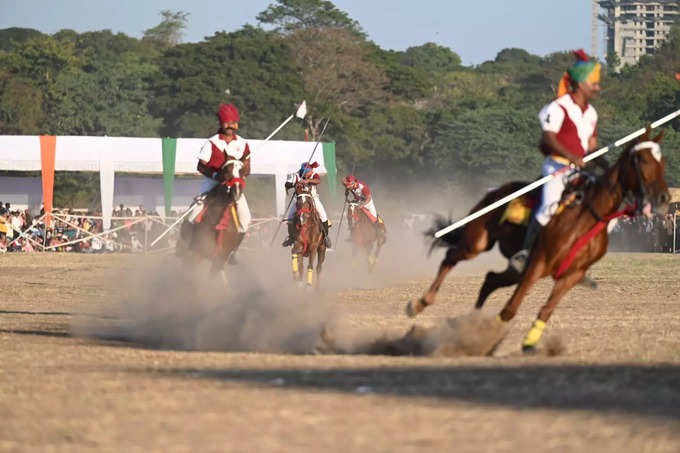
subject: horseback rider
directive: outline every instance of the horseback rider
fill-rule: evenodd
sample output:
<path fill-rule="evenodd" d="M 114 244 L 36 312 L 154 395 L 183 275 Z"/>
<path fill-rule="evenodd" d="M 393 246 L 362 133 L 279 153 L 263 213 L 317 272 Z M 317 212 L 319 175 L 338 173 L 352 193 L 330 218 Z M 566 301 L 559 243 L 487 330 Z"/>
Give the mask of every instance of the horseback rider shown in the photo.
<path fill-rule="evenodd" d="M 577 60 L 563 75 L 558 88 L 557 98 L 543 108 L 538 115 L 543 132 L 540 143 L 540 150 L 546 157 L 541 170 L 541 177 L 549 175 L 567 166 L 572 165 L 579 168 L 585 165 L 583 158 L 597 147 L 597 113 L 590 103 L 600 91 L 600 64 L 590 60 L 583 50 L 579 49 L 573 52 Z M 542 228 L 546 226 L 557 209 L 566 184 L 567 171 L 556 176 L 543 185 L 541 203 L 535 211 L 527 229 L 521 250 L 510 258 L 510 265 L 519 272 L 523 272 L 534 243 Z"/>
<path fill-rule="evenodd" d="M 294 187 L 298 183 L 310 186 L 310 192 L 317 212 L 321 221 L 324 235 L 324 243 L 327 248 L 331 248 L 331 243 L 329 235 L 329 223 L 325 209 L 320 199 L 317 188 L 321 181 L 320 175 L 313 170 L 319 166 L 318 162 L 309 163 L 305 161 L 297 172 L 289 175 L 285 184 L 286 191 Z M 295 221 L 296 217 L 296 206 L 292 202 L 286 220 L 288 227 L 288 237 L 281 245 L 287 247 L 293 245 L 297 236 L 297 229 Z"/>
<path fill-rule="evenodd" d="M 237 172 L 238 178 L 244 180 L 250 173 L 250 150 L 247 141 L 235 133 L 238 129 L 239 115 L 238 109 L 233 104 L 221 104 L 217 113 L 220 126 L 216 133 L 208 139 L 199 151 L 197 169 L 204 177 L 200 187 L 200 194 L 196 198 L 196 202 L 187 220 L 191 223 L 195 223 L 198 216 L 202 211 L 205 198 L 208 192 L 221 183 L 225 181 L 221 168 L 230 160 L 236 160 L 241 162 L 242 166 Z M 251 216 L 245 195 L 242 193 L 235 203 L 239 222 L 239 245 L 245 235 L 249 225 Z"/>
<path fill-rule="evenodd" d="M 343 184 L 346 188 L 345 193 L 345 200 L 349 203 L 358 203 L 359 207 L 366 215 L 370 220 L 373 225 L 377 227 L 379 220 L 380 220 L 376 210 L 370 188 L 363 182 L 359 180 L 353 175 L 349 175 L 343 179 Z"/>

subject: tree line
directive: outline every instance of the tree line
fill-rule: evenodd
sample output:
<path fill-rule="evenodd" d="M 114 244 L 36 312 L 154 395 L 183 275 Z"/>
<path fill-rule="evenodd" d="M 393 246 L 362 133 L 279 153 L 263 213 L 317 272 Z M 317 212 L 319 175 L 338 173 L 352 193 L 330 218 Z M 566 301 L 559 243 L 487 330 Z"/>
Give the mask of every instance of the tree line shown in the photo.
<path fill-rule="evenodd" d="M 306 134 L 312 141 L 319 136 L 324 120 L 331 119 L 323 141 L 335 141 L 340 172 L 354 170 L 373 181 L 422 180 L 481 186 L 497 185 L 511 179 L 530 179 L 538 175 L 542 158 L 536 147 L 540 134 L 536 113 L 554 97 L 560 76 L 574 60 L 569 50 L 540 57 L 518 48 L 500 50 L 494 59 L 475 66 L 464 66 L 455 51 L 431 42 L 401 51 L 385 50 L 369 40 L 358 22 L 325 0 L 276 0 L 257 16 L 258 26 L 246 25 L 234 32 L 218 32 L 197 43 L 181 43 L 181 34 L 191 17 L 182 12 L 163 11 L 161 24 L 144 32 L 142 40 L 108 30 L 80 33 L 66 29 L 50 35 L 33 29 L 11 28 L 0 30 L 0 134 L 23 134 L 206 137 L 215 132 L 215 108 L 224 101 L 237 105 L 241 112 L 241 134 L 248 138 L 264 138 L 305 98 L 310 110 L 305 122 L 286 127 L 276 138 L 301 140 Z M 680 66 L 680 28 L 675 26 L 662 48 L 617 74 L 604 69 L 601 95 L 594 103 L 600 115 L 598 133 L 602 146 L 678 108 L 680 97 L 680 82 L 673 77 Z M 671 185 L 680 185 L 680 122 L 674 121 L 667 129 L 663 147 L 668 160 L 667 179 Z M 89 184 L 97 191 L 93 176 L 62 175 L 55 183 L 64 190 L 81 190 Z"/>

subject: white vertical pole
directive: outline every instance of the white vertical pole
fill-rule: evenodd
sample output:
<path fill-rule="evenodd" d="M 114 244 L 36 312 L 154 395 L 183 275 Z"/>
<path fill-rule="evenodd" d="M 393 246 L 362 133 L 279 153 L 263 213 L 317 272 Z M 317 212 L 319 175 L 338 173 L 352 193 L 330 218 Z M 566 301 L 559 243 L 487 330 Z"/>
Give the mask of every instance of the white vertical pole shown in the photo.
<path fill-rule="evenodd" d="M 286 179 L 286 174 L 281 173 L 277 173 L 275 176 L 275 199 L 276 203 L 275 206 L 276 216 L 279 217 L 285 214 L 284 211 L 286 207 L 286 195 L 285 191 L 284 186 Z"/>

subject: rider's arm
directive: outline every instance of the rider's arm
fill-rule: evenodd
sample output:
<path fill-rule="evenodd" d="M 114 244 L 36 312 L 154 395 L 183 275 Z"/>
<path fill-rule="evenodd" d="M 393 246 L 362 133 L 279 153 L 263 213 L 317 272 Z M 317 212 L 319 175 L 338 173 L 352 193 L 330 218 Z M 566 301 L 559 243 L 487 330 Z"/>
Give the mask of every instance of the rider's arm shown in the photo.
<path fill-rule="evenodd" d="M 203 160 L 199 160 L 197 167 L 197 171 L 209 178 L 214 179 L 218 181 L 223 181 L 224 179 L 221 173 L 216 171 L 207 165 L 207 163 Z"/>
<path fill-rule="evenodd" d="M 594 135 L 589 138 L 588 147 L 588 152 L 593 152 L 597 147 L 597 137 L 598 136 Z"/>
<path fill-rule="evenodd" d="M 251 171 L 251 167 L 250 150 L 248 145 L 246 142 L 245 149 L 245 150 L 241 159 L 244 165 L 241 171 L 241 178 L 245 179 L 246 177 L 250 175 Z"/>
<path fill-rule="evenodd" d="M 310 179 L 303 179 L 303 182 L 307 183 L 305 184 L 315 185 L 319 185 L 321 181 L 320 177 L 317 173 L 317 175 L 314 175 L 314 177 Z"/>
<path fill-rule="evenodd" d="M 543 131 L 541 139 L 541 146 L 549 151 L 549 154 L 553 154 L 565 157 L 566 158 L 577 166 L 582 168 L 585 164 L 582 158 L 577 156 L 561 144 L 557 139 L 557 133 L 550 131 Z"/>

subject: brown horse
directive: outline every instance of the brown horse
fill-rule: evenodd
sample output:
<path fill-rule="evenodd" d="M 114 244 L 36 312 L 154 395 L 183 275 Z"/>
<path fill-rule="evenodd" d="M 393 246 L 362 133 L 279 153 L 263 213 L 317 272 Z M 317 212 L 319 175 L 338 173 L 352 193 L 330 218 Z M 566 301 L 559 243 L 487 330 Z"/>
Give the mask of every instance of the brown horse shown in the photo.
<path fill-rule="evenodd" d="M 317 259 L 317 270 L 316 287 L 319 288 L 320 275 L 325 257 L 326 247 L 324 241 L 322 225 L 318 213 L 315 208 L 310 186 L 299 182 L 295 186 L 296 210 L 296 226 L 298 234 L 291 250 L 292 256 L 292 269 L 294 279 L 301 282 L 303 277 L 304 258 L 308 258 L 307 275 L 307 285 L 312 287 L 314 280 L 314 263 Z"/>
<path fill-rule="evenodd" d="M 203 207 L 193 223 L 185 218 L 180 230 L 180 240 L 177 245 L 177 255 L 181 257 L 186 256 L 197 262 L 205 258 L 211 262 L 211 273 L 220 272 L 226 283 L 224 266 L 231 254 L 239 245 L 243 237 L 239 232 L 239 221 L 236 208 L 236 202 L 242 194 L 244 180 L 247 175 L 247 169 L 240 160 L 231 159 L 226 161 L 221 170 L 224 180 L 208 192 L 200 195 Z"/>
<path fill-rule="evenodd" d="M 380 218 L 374 226 L 370 219 L 363 211 L 359 204 L 354 202 L 348 203 L 347 216 L 353 248 L 353 256 L 360 249 L 364 251 L 367 257 L 369 271 L 372 270 L 377 261 L 379 254 L 381 248 L 386 241 L 386 229 L 384 224 Z"/>
<path fill-rule="evenodd" d="M 480 309 L 488 295 L 498 287 L 520 283 L 498 317 L 505 323 L 514 317 L 525 295 L 538 279 L 553 274 L 555 284 L 547 302 L 539 312 L 538 317 L 523 344 L 523 351 L 532 352 L 552 312 L 562 297 L 583 278 L 587 269 L 605 254 L 608 242 L 607 222 L 617 215 L 616 211 L 625 199 L 634 204 L 634 215 L 652 207 L 656 212 L 663 212 L 668 206 L 670 196 L 664 176 L 665 162 L 658 145 L 663 132 L 651 141 L 649 128 L 636 144 L 629 145 L 614 165 L 586 189 L 582 203 L 573 204 L 555 215 L 539 235 L 523 274 L 519 275 L 510 268 L 501 274 L 488 272 L 475 307 Z M 504 256 L 511 257 L 520 247 L 525 228 L 513 224 L 499 223 L 503 211 L 495 210 L 472 221 L 463 228 L 442 237 L 443 241 L 450 245 L 435 280 L 422 298 L 408 304 L 407 314 L 414 316 L 432 303 L 444 278 L 457 262 L 473 258 L 482 252 L 490 250 L 497 240 Z M 510 183 L 488 194 L 472 211 L 475 211 L 512 192 L 525 183 Z M 590 232 L 594 236 L 581 248 L 572 250 L 576 242 Z M 565 268 L 563 264 L 571 252 L 572 262 Z"/>

